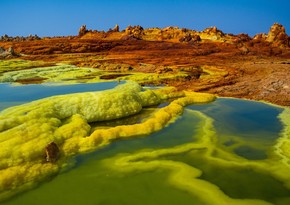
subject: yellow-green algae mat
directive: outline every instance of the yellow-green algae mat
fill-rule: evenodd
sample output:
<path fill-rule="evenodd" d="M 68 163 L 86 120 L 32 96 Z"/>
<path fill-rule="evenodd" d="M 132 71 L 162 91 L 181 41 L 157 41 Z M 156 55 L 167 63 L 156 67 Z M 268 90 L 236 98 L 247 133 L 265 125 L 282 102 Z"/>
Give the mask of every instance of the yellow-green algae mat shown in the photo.
<path fill-rule="evenodd" d="M 179 116 L 183 111 L 184 106 L 197 102 L 209 102 L 215 99 L 214 95 L 183 92 L 178 92 L 171 88 L 143 91 L 137 83 L 128 82 L 111 90 L 99 92 L 91 92 L 51 97 L 7 109 L 0 113 L 0 199 L 4 200 L 19 192 L 33 187 L 50 176 L 58 173 L 68 165 L 68 159 L 78 154 L 89 152 L 106 145 L 116 139 L 147 135 L 160 130 Z M 172 185 L 197 197 L 206 204 L 270 204 L 262 200 L 246 199 L 233 199 L 224 194 L 217 186 L 207 181 L 200 179 L 201 171 L 196 168 L 185 163 L 165 159 L 165 156 L 185 153 L 203 151 L 203 157 L 212 163 L 226 168 L 245 167 L 269 174 L 279 180 L 284 182 L 286 187 L 290 189 L 289 161 L 290 155 L 289 151 L 290 115 L 289 109 L 285 109 L 280 118 L 285 127 L 276 145 L 273 149 L 273 156 L 267 160 L 259 161 L 251 161 L 223 151 L 216 146 L 216 136 L 212 119 L 197 111 L 191 111 L 200 116 L 203 124 L 198 134 L 199 138 L 198 142 L 184 144 L 172 148 L 142 151 L 132 155 L 118 156 L 104 161 L 107 166 L 118 172 L 146 171 L 159 168 L 169 170 L 169 181 Z M 176 98 L 169 105 L 158 110 L 149 118 L 140 124 L 119 126 L 107 129 L 97 129 L 91 133 L 89 122 L 101 121 L 121 118 L 127 116 L 133 115 L 141 111 L 143 107 L 158 104 L 162 101 L 171 98 Z M 44 159 L 44 147 L 52 141 L 56 142 L 61 149 L 60 158 L 56 163 L 47 163 Z"/>

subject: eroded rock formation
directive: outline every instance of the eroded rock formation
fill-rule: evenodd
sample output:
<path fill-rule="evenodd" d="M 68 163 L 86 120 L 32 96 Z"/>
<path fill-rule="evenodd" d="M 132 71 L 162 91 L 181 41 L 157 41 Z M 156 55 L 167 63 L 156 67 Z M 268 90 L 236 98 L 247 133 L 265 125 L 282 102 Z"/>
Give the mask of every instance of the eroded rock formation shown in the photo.
<path fill-rule="evenodd" d="M 135 26 L 128 26 L 125 31 L 126 34 L 133 37 L 137 39 L 142 39 L 143 31 L 144 31 L 143 27 L 142 27 L 139 25 Z"/>
<path fill-rule="evenodd" d="M 15 37 L 9 36 L 6 34 L 2 36 L 0 36 L 0 42 L 18 42 L 29 41 L 40 40 L 41 38 L 37 35 L 30 35 L 26 37 L 21 36 L 17 36 Z"/>
<path fill-rule="evenodd" d="M 13 47 L 12 46 L 10 47 L 6 50 L 4 48 L 0 47 L 0 59 L 7 59 L 11 58 L 18 57 L 21 55 L 15 52 Z"/>
<path fill-rule="evenodd" d="M 80 37 L 86 34 L 88 31 L 86 27 L 86 25 L 82 25 L 79 30 L 78 35 Z"/>
<path fill-rule="evenodd" d="M 116 24 L 112 31 L 115 32 L 119 32 L 119 26 L 120 25 Z"/>
<path fill-rule="evenodd" d="M 270 28 L 270 30 L 267 36 L 266 41 L 271 42 L 273 45 L 278 46 L 289 46 L 289 38 L 287 34 L 286 35 L 285 27 L 280 24 L 276 23 Z"/>
<path fill-rule="evenodd" d="M 221 30 L 217 29 L 217 27 L 215 26 L 213 27 L 207 28 L 203 31 L 201 33 L 202 38 L 212 40 L 218 40 L 222 39 L 225 35 Z"/>
<path fill-rule="evenodd" d="M 192 35 L 193 34 L 186 34 L 185 36 L 180 38 L 179 41 L 182 42 L 191 42 L 195 43 L 196 42 L 200 42 L 201 40 L 200 36 L 196 34 Z"/>
<path fill-rule="evenodd" d="M 276 23 L 274 23 L 271 27 L 268 33 L 268 34 L 263 33 L 255 35 L 255 36 L 253 39 L 258 42 L 267 42 L 276 47 L 290 47 L 290 41 L 289 37 L 286 33 L 285 27 L 280 24 Z"/>

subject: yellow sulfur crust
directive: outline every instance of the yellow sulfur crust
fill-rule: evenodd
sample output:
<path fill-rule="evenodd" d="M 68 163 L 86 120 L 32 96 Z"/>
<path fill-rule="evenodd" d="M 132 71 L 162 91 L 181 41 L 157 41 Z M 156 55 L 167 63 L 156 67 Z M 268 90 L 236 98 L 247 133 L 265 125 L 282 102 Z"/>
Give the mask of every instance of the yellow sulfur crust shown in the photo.
<path fill-rule="evenodd" d="M 57 174 L 63 167 L 67 166 L 69 158 L 74 155 L 91 151 L 108 144 L 113 140 L 120 138 L 126 138 L 143 135 L 147 135 L 160 130 L 182 113 L 184 106 L 197 102 L 209 102 L 215 99 L 214 95 L 206 94 L 202 94 L 178 92 L 172 88 L 166 88 L 158 90 L 143 90 L 136 82 L 128 82 L 113 89 L 99 92 L 90 92 L 50 97 L 22 105 L 9 108 L 0 113 L 0 200 L 10 197 L 16 193 L 32 187 L 51 176 Z M 148 119 L 140 124 L 119 126 L 108 129 L 98 129 L 91 133 L 91 126 L 87 123 L 92 122 L 116 119 L 136 114 L 141 111 L 143 107 L 154 105 L 158 105 L 161 101 L 170 98 L 177 98 L 167 106 L 160 109 L 156 112 Z M 60 148 L 60 159 L 54 164 L 45 162 L 44 152 L 45 146 L 53 140 Z"/>

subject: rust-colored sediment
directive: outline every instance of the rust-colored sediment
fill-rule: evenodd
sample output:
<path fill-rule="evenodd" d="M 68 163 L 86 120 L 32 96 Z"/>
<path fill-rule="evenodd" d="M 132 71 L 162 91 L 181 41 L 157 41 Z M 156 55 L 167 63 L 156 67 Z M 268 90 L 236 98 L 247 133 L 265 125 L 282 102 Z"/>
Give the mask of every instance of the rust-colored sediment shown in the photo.
<path fill-rule="evenodd" d="M 245 34 L 236 35 L 224 34 L 214 27 L 201 32 L 193 31 L 171 27 L 163 29 L 144 29 L 140 27 L 129 27 L 123 31 L 113 30 L 106 32 L 91 31 L 83 30 L 79 36 L 46 38 L 16 42 L 12 41 L 0 42 L 0 47 L 7 49 L 12 45 L 16 53 L 27 54 L 19 58 L 31 60 L 40 60 L 50 62 L 64 62 L 76 65 L 103 69 L 102 65 L 114 65 L 105 67 L 109 70 L 124 71 L 128 74 L 132 71 L 137 72 L 151 72 L 160 73 L 169 72 L 173 73 L 182 70 L 186 72 L 191 77 L 157 82 L 175 86 L 179 89 L 183 89 L 213 93 L 222 96 L 262 100 L 281 105 L 290 106 L 290 57 L 289 38 L 285 32 L 285 28 L 278 24 L 274 24 L 267 35 L 259 34 L 252 38 Z M 120 68 L 115 65 L 127 65 Z"/>

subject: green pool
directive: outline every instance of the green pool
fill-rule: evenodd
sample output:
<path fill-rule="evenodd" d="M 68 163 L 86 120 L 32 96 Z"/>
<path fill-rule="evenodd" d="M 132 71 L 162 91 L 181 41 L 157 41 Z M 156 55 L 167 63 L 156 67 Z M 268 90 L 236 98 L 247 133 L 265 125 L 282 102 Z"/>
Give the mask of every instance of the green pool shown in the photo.
<path fill-rule="evenodd" d="M 118 140 L 94 152 L 77 156 L 72 159 L 71 165 L 56 176 L 49 178 L 37 187 L 20 194 L 0 203 L 4 205 L 36 205 L 40 204 L 55 205 L 69 204 L 74 205 L 122 205 L 149 205 L 160 204 L 177 205 L 232 204 L 272 204 L 285 205 L 290 204 L 290 189 L 283 177 L 276 173 L 275 169 L 279 168 L 279 159 L 275 154 L 273 149 L 285 126 L 278 117 L 285 109 L 259 102 L 227 98 L 219 98 L 214 102 L 207 104 L 194 104 L 186 107 L 182 115 L 162 130 L 147 136 L 123 140 Z M 25 86 L 13 87 L 2 84 L 0 88 L 1 104 L 1 109 L 22 102 L 36 99 L 44 93 L 48 96 L 62 93 L 57 93 L 44 86 Z M 74 85 L 70 87 L 60 86 L 52 86 L 57 91 L 61 90 L 65 93 L 82 92 L 92 89 L 104 90 L 113 87 L 117 84 L 112 82 L 107 84 Z M 159 107 L 151 107 L 136 116 L 118 120 L 118 124 L 137 123 Z M 106 126 L 114 126 L 117 121 L 110 121 Z M 13 89 L 17 89 L 20 95 L 11 94 Z M 95 123 L 93 127 L 104 126 L 102 123 Z M 7 96 L 4 101 L 3 92 Z M 40 91 L 46 88 L 47 92 Z"/>

